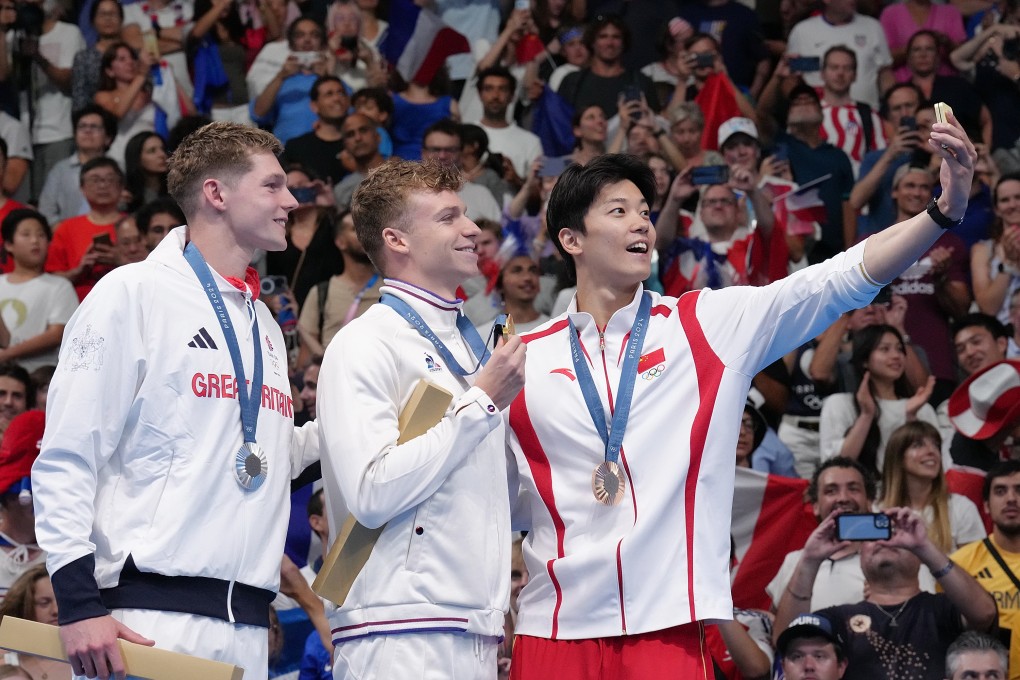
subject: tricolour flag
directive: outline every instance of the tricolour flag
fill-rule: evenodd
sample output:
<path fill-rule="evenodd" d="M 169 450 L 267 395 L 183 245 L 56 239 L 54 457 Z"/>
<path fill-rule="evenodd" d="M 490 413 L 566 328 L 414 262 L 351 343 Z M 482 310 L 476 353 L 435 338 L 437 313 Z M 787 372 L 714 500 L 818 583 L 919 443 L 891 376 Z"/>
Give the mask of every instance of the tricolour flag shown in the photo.
<path fill-rule="evenodd" d="M 421 85 L 428 85 L 449 56 L 469 52 L 471 47 L 465 37 L 445 24 L 435 12 L 420 7 L 411 0 L 393 0 L 390 4 L 389 27 L 379 46 L 380 52 L 389 63 L 395 65 L 402 78 L 407 82 L 415 82 Z"/>

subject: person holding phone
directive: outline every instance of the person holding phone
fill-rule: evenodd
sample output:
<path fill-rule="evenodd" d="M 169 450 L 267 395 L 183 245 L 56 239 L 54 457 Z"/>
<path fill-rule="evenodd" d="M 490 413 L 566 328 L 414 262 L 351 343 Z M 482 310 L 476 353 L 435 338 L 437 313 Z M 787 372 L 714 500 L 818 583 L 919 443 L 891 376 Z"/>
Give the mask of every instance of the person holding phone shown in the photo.
<path fill-rule="evenodd" d="M 989 632 L 995 628 L 998 617 L 995 601 L 970 574 L 958 566 L 930 539 L 925 519 L 911 508 L 897 507 L 884 510 L 879 519 L 886 519 L 892 536 L 885 540 L 868 540 L 860 543 L 860 564 L 869 588 L 863 601 L 821 609 L 815 612 L 831 621 L 835 633 L 845 642 L 849 664 L 844 680 L 896 679 L 909 677 L 927 680 L 944 680 L 945 649 L 965 630 Z M 823 563 L 833 554 L 850 546 L 852 542 L 838 537 L 837 528 L 840 512 L 836 511 L 824 520 L 808 538 L 800 561 L 778 604 L 773 635 L 777 641 L 791 622 L 799 616 L 810 613 L 809 602 L 815 579 Z M 938 594 L 921 591 L 919 572 L 923 565 L 942 589 Z"/>
<path fill-rule="evenodd" d="M 45 266 L 47 272 L 59 275 L 69 280 L 75 287 L 79 300 L 83 300 L 97 282 L 115 266 L 116 261 L 113 243 L 115 236 L 115 224 L 123 216 L 118 207 L 124 184 L 122 171 L 115 161 L 106 157 L 98 157 L 87 162 L 82 166 L 80 175 L 81 189 L 89 207 L 88 212 L 60 223 L 54 231 Z"/>

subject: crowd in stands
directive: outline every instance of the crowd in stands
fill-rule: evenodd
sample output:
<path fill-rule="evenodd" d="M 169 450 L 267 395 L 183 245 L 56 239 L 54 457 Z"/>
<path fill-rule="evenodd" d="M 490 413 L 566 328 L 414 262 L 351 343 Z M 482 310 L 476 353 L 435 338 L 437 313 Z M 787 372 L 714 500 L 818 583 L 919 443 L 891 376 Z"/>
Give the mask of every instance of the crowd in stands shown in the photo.
<path fill-rule="evenodd" d="M 869 306 L 845 315 L 824 333 L 754 377 L 734 464 L 770 474 L 809 480 L 805 499 L 820 524 L 805 545 L 775 545 L 787 557 L 767 589 L 774 611 L 742 611 L 709 642 L 718 678 L 803 677 L 803 666 L 825 661 L 838 678 L 955 678 L 962 657 L 1009 654 L 1009 677 L 1020 678 L 1020 642 L 1010 645 L 1008 631 L 1020 628 L 1020 499 L 1020 269 L 1020 0 L 531 0 L 531 4 L 496 0 L 0 0 L 0 494 L 0 612 L 50 622 L 52 595 L 35 539 L 25 476 L 37 452 L 47 388 L 67 321 L 98 280 L 114 268 L 142 260 L 185 216 L 167 193 L 167 159 L 184 135 L 212 120 L 263 126 L 286 144 L 281 160 L 298 207 L 289 215 L 287 249 L 257 258 L 263 296 L 286 332 L 297 422 L 315 418 L 315 390 L 322 353 L 339 330 L 378 300 L 383 282 L 356 236 L 348 205 L 362 178 L 389 158 L 434 159 L 461 169 L 467 215 L 478 224 L 479 273 L 461 288 L 465 313 L 486 338 L 498 313 L 511 313 L 521 334 L 567 309 L 574 285 L 546 231 L 546 203 L 563 167 L 607 153 L 635 154 L 656 174 L 656 252 L 647 288 L 673 296 L 704 287 L 767 285 L 922 211 L 939 192 L 939 157 L 927 146 L 937 101 L 949 104 L 979 151 L 967 215 Z M 320 495 L 297 491 L 288 556 L 311 577 L 326 534 Z M 832 513 L 886 511 L 897 526 L 897 549 L 839 540 Z M 330 677 L 330 657 L 313 632 L 300 678 Z M 947 473 L 957 468 L 985 474 L 983 497 L 952 492 Z M 30 660 L 21 665 L 33 677 L 59 677 L 59 672 Z M 528 580 L 517 542 L 513 596 Z M 1006 650 L 971 632 L 949 647 L 967 629 L 1001 636 Z M 800 652 L 800 637 L 814 639 L 822 651 Z"/>

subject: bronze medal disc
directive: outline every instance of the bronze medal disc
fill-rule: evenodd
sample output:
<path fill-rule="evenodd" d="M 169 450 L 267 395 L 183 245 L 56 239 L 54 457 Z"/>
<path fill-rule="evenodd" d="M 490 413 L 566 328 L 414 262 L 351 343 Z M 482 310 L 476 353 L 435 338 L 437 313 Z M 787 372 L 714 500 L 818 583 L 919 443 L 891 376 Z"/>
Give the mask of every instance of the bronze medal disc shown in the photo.
<path fill-rule="evenodd" d="M 596 467 L 592 475 L 592 489 L 596 500 L 604 505 L 611 506 L 619 505 L 625 494 L 626 487 L 622 471 L 617 462 L 605 461 Z"/>

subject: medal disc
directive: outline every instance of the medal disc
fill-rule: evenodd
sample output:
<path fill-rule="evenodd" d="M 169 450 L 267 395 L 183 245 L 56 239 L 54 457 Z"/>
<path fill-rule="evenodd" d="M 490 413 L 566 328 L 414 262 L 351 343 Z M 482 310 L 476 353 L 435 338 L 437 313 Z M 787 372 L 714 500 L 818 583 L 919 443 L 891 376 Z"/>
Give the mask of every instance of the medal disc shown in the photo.
<path fill-rule="evenodd" d="M 256 442 L 245 442 L 238 451 L 235 458 L 235 473 L 238 483 L 245 489 L 251 491 L 257 490 L 266 480 L 268 469 L 268 462 L 265 453 Z"/>
<path fill-rule="evenodd" d="M 504 341 L 508 341 L 511 336 L 515 335 L 515 326 L 511 315 L 507 313 L 505 323 L 503 327 L 503 335 Z"/>
<path fill-rule="evenodd" d="M 616 462 L 606 461 L 596 467 L 592 475 L 592 490 L 597 501 L 605 505 L 612 506 L 618 505 L 622 501 L 626 487 L 621 468 Z"/>

